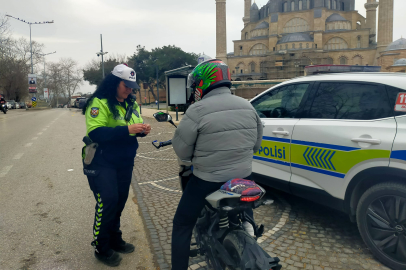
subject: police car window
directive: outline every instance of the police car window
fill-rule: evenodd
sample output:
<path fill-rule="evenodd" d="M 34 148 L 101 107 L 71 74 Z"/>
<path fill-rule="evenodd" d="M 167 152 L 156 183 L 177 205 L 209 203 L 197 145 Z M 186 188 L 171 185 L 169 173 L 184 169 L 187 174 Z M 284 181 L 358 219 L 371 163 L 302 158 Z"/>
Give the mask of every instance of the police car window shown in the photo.
<path fill-rule="evenodd" d="M 389 99 L 392 108 L 396 107 L 395 106 L 396 100 L 400 92 L 406 92 L 406 90 L 390 86 L 385 87 L 387 88 Z M 404 112 L 394 111 L 395 116 L 406 115 L 406 113 Z"/>
<path fill-rule="evenodd" d="M 258 114 L 262 118 L 294 118 L 298 110 L 303 97 L 309 85 L 310 84 L 292 84 L 270 91 L 259 98 L 252 102 L 253 107 L 255 108 Z"/>
<path fill-rule="evenodd" d="M 394 116 L 393 110 L 389 104 L 388 97 L 383 87 L 377 86 L 376 85 L 343 83 L 321 83 L 315 97 L 309 114 L 310 118 L 329 119 L 341 119 L 364 120 L 369 120 Z"/>

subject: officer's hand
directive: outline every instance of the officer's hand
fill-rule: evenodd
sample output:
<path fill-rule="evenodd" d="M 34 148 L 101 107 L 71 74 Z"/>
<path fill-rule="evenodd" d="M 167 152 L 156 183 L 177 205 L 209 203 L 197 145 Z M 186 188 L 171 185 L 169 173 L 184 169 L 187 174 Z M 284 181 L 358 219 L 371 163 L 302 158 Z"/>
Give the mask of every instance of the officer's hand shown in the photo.
<path fill-rule="evenodd" d="M 141 133 L 146 130 L 146 125 L 142 124 L 132 124 L 134 125 L 129 125 L 128 128 L 130 134 L 134 134 Z"/>
<path fill-rule="evenodd" d="M 149 134 L 151 130 L 151 126 L 149 124 L 145 124 L 146 128 L 144 132 L 144 134 L 148 135 Z"/>

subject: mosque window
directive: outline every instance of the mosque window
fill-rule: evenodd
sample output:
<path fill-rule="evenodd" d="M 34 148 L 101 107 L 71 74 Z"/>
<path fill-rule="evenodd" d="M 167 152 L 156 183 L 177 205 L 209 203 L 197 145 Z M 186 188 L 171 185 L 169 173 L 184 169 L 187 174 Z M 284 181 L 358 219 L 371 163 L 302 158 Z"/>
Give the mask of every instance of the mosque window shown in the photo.
<path fill-rule="evenodd" d="M 285 44 L 285 48 L 287 51 L 288 47 L 288 44 Z"/>
<path fill-rule="evenodd" d="M 347 42 L 343 39 L 338 37 L 334 37 L 327 42 L 324 47 L 325 50 L 332 50 L 347 49 L 348 47 L 348 46 Z"/>
<path fill-rule="evenodd" d="M 358 36 L 357 39 L 357 48 L 361 48 L 361 36 Z"/>
<path fill-rule="evenodd" d="M 339 58 L 341 66 L 342 65 L 346 65 L 347 63 L 347 58 L 346 58 L 342 56 L 342 57 Z"/>
<path fill-rule="evenodd" d="M 292 47 L 292 49 L 295 49 L 295 44 L 293 42 Z"/>
<path fill-rule="evenodd" d="M 345 5 L 343 1 L 341 4 L 341 10 L 344 11 L 345 9 Z"/>
<path fill-rule="evenodd" d="M 302 49 L 302 43 L 300 43 L 299 46 L 300 49 Z"/>
<path fill-rule="evenodd" d="M 303 1 L 301 0 L 299 2 L 299 10 L 302 10 L 303 8 Z"/>
<path fill-rule="evenodd" d="M 287 12 L 288 10 L 288 4 L 289 3 L 285 2 L 283 4 L 283 12 Z"/>
<path fill-rule="evenodd" d="M 268 52 L 268 48 L 263 44 L 257 44 L 255 45 L 254 45 L 250 51 L 250 55 L 263 55 L 267 53 Z"/>
<path fill-rule="evenodd" d="M 248 40 L 248 32 L 246 32 L 245 35 L 245 40 Z"/>
<path fill-rule="evenodd" d="M 265 62 L 261 62 L 260 65 L 260 73 L 265 73 Z"/>
<path fill-rule="evenodd" d="M 353 60 L 353 65 L 362 65 L 362 60 L 361 56 L 358 55 L 354 57 Z"/>
<path fill-rule="evenodd" d="M 293 0 L 291 3 L 291 11 L 294 11 L 295 9 L 295 3 Z"/>
<path fill-rule="evenodd" d="M 307 0 L 307 9 L 310 9 L 310 1 L 312 0 Z"/>
<path fill-rule="evenodd" d="M 336 10 L 337 8 L 337 0 L 333 0 L 333 9 Z"/>
<path fill-rule="evenodd" d="M 306 43 L 306 48 L 309 48 L 309 43 Z"/>
<path fill-rule="evenodd" d="M 325 0 L 325 5 L 329 10 L 331 8 L 331 4 L 330 0 Z"/>
<path fill-rule="evenodd" d="M 255 67 L 256 67 L 255 63 L 251 63 L 250 67 L 251 71 L 251 73 L 255 73 Z"/>
<path fill-rule="evenodd" d="M 287 22 L 283 30 L 284 33 L 289 33 L 302 32 L 309 31 L 309 26 L 307 22 L 303 19 L 299 18 L 294 18 Z"/>

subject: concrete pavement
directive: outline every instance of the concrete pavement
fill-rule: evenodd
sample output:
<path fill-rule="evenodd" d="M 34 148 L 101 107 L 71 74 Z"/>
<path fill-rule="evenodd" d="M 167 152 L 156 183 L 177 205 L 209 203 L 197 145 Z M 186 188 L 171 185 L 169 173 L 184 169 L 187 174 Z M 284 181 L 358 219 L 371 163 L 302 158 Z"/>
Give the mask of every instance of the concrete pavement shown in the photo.
<path fill-rule="evenodd" d="M 0 265 L 0 269 L 109 269 L 95 259 L 90 244 L 92 240 L 92 230 L 95 201 L 82 171 L 81 156 L 82 138 L 85 133 L 84 117 L 79 110 L 59 109 L 41 111 L 10 110 L 6 115 L 0 115 Z M 136 252 L 124 256 L 122 263 L 117 269 L 155 269 L 153 256 L 150 250 L 148 238 L 144 231 L 143 222 L 139 215 L 134 194 L 131 188 L 128 202 L 122 216 L 122 227 L 124 239 L 136 245 Z"/>

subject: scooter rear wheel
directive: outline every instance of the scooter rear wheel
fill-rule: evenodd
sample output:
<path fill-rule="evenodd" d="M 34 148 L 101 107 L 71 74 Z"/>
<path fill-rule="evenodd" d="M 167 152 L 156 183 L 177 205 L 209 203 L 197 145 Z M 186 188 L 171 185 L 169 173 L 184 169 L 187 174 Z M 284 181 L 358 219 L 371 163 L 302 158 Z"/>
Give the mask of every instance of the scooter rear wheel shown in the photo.
<path fill-rule="evenodd" d="M 236 267 L 226 266 L 225 265 L 224 269 L 239 270 L 242 268 L 240 266 L 241 262 L 241 258 L 244 250 L 245 238 L 246 237 L 245 232 L 241 231 L 232 231 L 226 236 L 223 242 L 223 245 L 232 258 L 232 259 L 237 265 Z"/>

